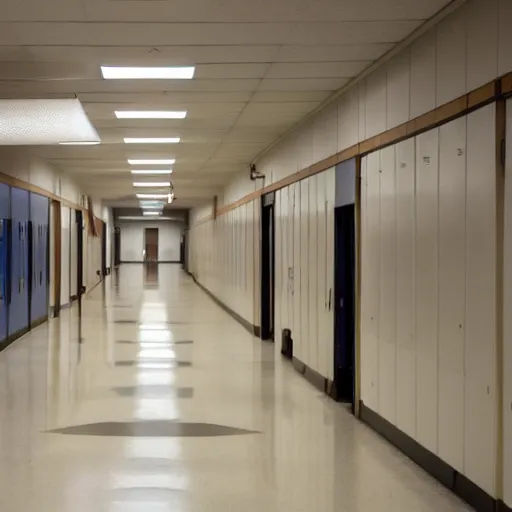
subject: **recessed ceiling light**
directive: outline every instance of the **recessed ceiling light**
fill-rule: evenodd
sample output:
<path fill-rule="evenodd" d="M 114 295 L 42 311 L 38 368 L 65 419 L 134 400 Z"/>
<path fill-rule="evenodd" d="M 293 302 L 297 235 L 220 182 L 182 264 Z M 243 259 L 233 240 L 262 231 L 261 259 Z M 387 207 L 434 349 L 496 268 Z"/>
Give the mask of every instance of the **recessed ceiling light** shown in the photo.
<path fill-rule="evenodd" d="M 175 163 L 175 159 L 128 159 L 128 163 L 131 165 L 172 165 Z"/>
<path fill-rule="evenodd" d="M 58 143 L 60 144 L 58 145 L 70 145 L 74 146 L 81 145 L 98 145 L 102 142 L 98 141 L 62 141 Z"/>
<path fill-rule="evenodd" d="M 142 199 L 166 199 L 168 198 L 168 194 L 136 194 L 137 198 Z"/>
<path fill-rule="evenodd" d="M 173 144 L 181 142 L 179 137 L 153 137 L 149 138 L 137 137 L 127 137 L 123 139 L 126 144 L 142 143 L 140 144 L 153 143 L 163 143 Z"/>
<path fill-rule="evenodd" d="M 143 211 L 143 215 L 146 216 L 158 216 L 162 214 L 162 212 L 154 211 Z"/>
<path fill-rule="evenodd" d="M 171 183 L 169 182 L 134 182 L 133 185 L 135 187 L 152 187 L 156 188 L 165 187 L 170 187 Z"/>
<path fill-rule="evenodd" d="M 116 117 L 120 119 L 184 119 L 187 115 L 187 111 L 115 111 Z"/>
<path fill-rule="evenodd" d="M 104 79 L 191 79 L 194 77 L 195 67 L 129 67 L 107 66 L 101 66 L 102 75 Z"/>
<path fill-rule="evenodd" d="M 131 170 L 132 175 L 133 174 L 140 175 L 168 175 L 172 173 L 174 171 L 171 169 L 162 169 L 158 170 Z"/>

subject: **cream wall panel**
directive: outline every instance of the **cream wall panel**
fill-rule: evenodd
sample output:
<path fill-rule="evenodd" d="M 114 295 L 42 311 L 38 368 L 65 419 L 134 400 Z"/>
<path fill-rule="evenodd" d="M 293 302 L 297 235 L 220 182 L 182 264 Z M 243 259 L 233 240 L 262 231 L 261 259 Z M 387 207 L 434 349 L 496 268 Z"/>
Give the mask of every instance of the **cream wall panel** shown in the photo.
<path fill-rule="evenodd" d="M 309 232 L 308 251 L 309 249 L 308 262 L 309 266 L 308 273 L 309 309 L 309 354 L 308 363 L 310 367 L 319 372 L 320 370 L 318 352 L 318 310 L 317 306 L 318 280 L 318 259 L 317 255 L 318 247 L 318 231 L 317 210 L 318 206 L 317 197 L 317 176 L 313 176 L 309 181 L 309 211 L 308 220 L 309 224 L 308 228 Z"/>
<path fill-rule="evenodd" d="M 288 320 L 287 327 L 291 329 L 293 334 L 294 318 L 294 197 L 295 185 L 286 188 L 288 196 L 287 205 L 287 259 L 286 265 L 287 279 L 287 294 L 288 316 Z"/>
<path fill-rule="evenodd" d="M 354 88 L 341 97 L 338 103 L 337 111 L 338 119 L 338 152 L 354 145 L 359 141 L 359 92 L 358 88 Z"/>
<path fill-rule="evenodd" d="M 510 25 L 512 18 L 512 2 L 509 0 L 499 0 L 498 33 L 498 75 L 504 75 L 512 70 L 512 53 L 510 49 L 512 46 L 512 32 L 510 29 Z"/>
<path fill-rule="evenodd" d="M 502 365 L 504 384 L 503 408 L 504 468 L 503 474 L 504 478 L 504 502 L 512 508 L 512 373 L 510 369 L 512 365 L 512 159 L 512 100 L 507 100 L 506 152 L 505 183 L 505 215 L 504 238 L 504 353 Z"/>
<path fill-rule="evenodd" d="M 395 165 L 395 147 L 384 148 L 381 153 L 380 194 L 380 275 L 379 308 L 379 411 L 382 416 L 392 423 L 396 423 L 396 188 Z"/>
<path fill-rule="evenodd" d="M 430 31 L 416 41 L 411 47 L 411 68 L 410 117 L 414 118 L 436 108 L 436 59 L 437 37 L 436 31 Z"/>
<path fill-rule="evenodd" d="M 281 282 L 280 286 L 281 306 L 281 316 L 282 328 L 290 328 L 289 315 L 289 299 L 288 292 L 289 288 L 288 267 L 288 253 L 290 249 L 288 232 L 289 222 L 289 211 L 288 202 L 289 188 L 286 188 L 279 191 L 280 199 L 280 205 L 281 211 L 280 215 L 281 221 L 281 242 L 282 246 L 281 251 L 281 259 L 280 263 L 281 269 Z M 280 332 L 279 334 L 275 341 L 280 340 Z"/>
<path fill-rule="evenodd" d="M 466 6 L 463 6 L 440 23 L 437 27 L 438 38 L 437 43 L 437 70 L 436 74 L 437 84 L 436 100 L 438 106 L 446 103 L 465 93 L 466 91 Z"/>
<path fill-rule="evenodd" d="M 328 332 L 326 328 L 327 318 L 327 307 L 326 309 L 328 291 L 327 284 L 327 215 L 326 188 L 326 171 L 317 175 L 317 179 L 316 190 L 317 194 L 316 203 L 317 210 L 316 221 L 317 243 L 316 249 L 317 253 L 316 258 L 317 264 L 316 268 L 317 286 L 315 301 L 318 323 L 318 371 L 324 376 L 328 377 L 329 366 L 327 345 L 329 342 Z"/>
<path fill-rule="evenodd" d="M 61 305 L 63 306 L 69 304 L 70 300 L 70 224 L 70 209 L 63 206 L 61 208 Z"/>
<path fill-rule="evenodd" d="M 475 89 L 487 83 L 495 78 L 498 73 L 498 0 L 473 0 L 467 4 L 467 79 L 466 86 L 468 91 Z"/>
<path fill-rule="evenodd" d="M 385 131 L 387 126 L 386 116 L 387 102 L 387 70 L 384 66 L 371 74 L 366 81 L 366 106 L 365 110 L 366 124 L 366 137 L 368 138 Z"/>
<path fill-rule="evenodd" d="M 77 296 L 78 292 L 77 288 L 78 276 L 78 256 L 77 252 L 78 244 L 78 234 L 76 218 L 76 211 L 72 209 L 70 211 L 70 296 Z"/>
<path fill-rule="evenodd" d="M 314 126 L 312 122 L 308 120 L 298 131 L 296 140 L 297 170 L 303 169 L 309 166 L 314 162 L 313 151 L 313 136 Z"/>
<path fill-rule="evenodd" d="M 327 208 L 327 239 L 326 250 L 327 254 L 326 271 L 326 278 L 327 300 L 329 300 L 329 293 L 331 297 L 331 307 L 326 309 L 325 330 L 326 334 L 327 368 L 327 378 L 332 381 L 334 377 L 334 318 L 333 314 L 334 308 L 333 306 L 334 302 L 334 216 L 335 194 L 336 187 L 335 184 L 335 167 L 325 171 L 325 185 Z"/>
<path fill-rule="evenodd" d="M 313 162 L 316 162 L 328 157 L 336 153 L 338 149 L 338 111 L 335 104 L 327 107 L 316 116 L 314 121 L 313 144 Z"/>
<path fill-rule="evenodd" d="M 366 405 L 375 411 L 380 413 L 379 400 L 380 389 L 379 364 L 379 325 L 380 313 L 379 309 L 380 281 L 380 150 L 365 157 L 363 168 L 366 168 L 366 200 L 364 206 L 364 237 L 362 243 L 362 268 L 361 277 L 362 291 L 361 330 L 361 386 L 362 398 Z"/>
<path fill-rule="evenodd" d="M 274 213 L 274 226 L 275 230 L 274 239 L 275 248 L 274 259 L 274 299 L 275 303 L 274 316 L 274 339 L 276 342 L 280 340 L 282 330 L 284 325 L 282 316 L 283 276 L 283 237 L 284 235 L 282 225 L 282 191 L 275 192 Z"/>
<path fill-rule="evenodd" d="M 438 423 L 438 324 L 439 270 L 438 265 L 439 243 L 439 129 L 434 129 L 418 136 L 416 140 L 416 226 L 415 249 L 415 332 L 417 356 L 416 361 L 417 372 L 416 393 L 417 402 L 416 440 L 432 452 L 438 453 L 437 431 Z"/>
<path fill-rule="evenodd" d="M 359 107 L 359 141 L 363 141 L 367 138 L 366 133 L 366 97 L 367 83 L 365 79 L 358 85 Z"/>
<path fill-rule="evenodd" d="M 309 335 L 309 269 L 309 191 L 310 179 L 305 179 L 300 182 L 301 196 L 301 224 L 300 228 L 301 232 L 300 265 L 300 298 L 301 308 L 300 319 L 301 341 L 301 350 L 299 358 L 306 363 L 309 356 L 309 344 L 310 342 Z"/>
<path fill-rule="evenodd" d="M 387 128 L 392 128 L 408 121 L 410 116 L 410 50 L 406 49 L 393 59 L 389 63 L 387 67 L 387 113 L 386 118 Z"/>
<path fill-rule="evenodd" d="M 439 456 L 462 473 L 464 466 L 464 340 L 465 318 L 465 173 L 466 163 L 466 119 L 462 118 L 440 127 L 440 173 L 439 214 L 440 218 L 439 247 L 439 352 L 438 356 L 439 372 L 439 422 L 438 426 L 439 438 Z"/>
<path fill-rule="evenodd" d="M 301 238 L 304 236 L 301 229 L 301 215 L 302 211 L 301 202 L 301 182 L 293 184 L 294 192 L 294 252 L 293 256 L 294 268 L 293 272 L 294 278 L 293 282 L 294 322 L 292 330 L 294 343 L 294 353 L 298 355 L 302 352 L 301 347 L 302 343 L 301 310 L 301 251 L 302 243 Z"/>
<path fill-rule="evenodd" d="M 415 256 L 415 143 L 414 139 L 409 139 L 396 145 L 396 364 L 397 368 L 396 379 L 397 402 L 396 407 L 396 424 L 398 428 L 414 438 L 416 434 L 416 350 L 415 327 L 415 270 L 414 266 Z"/>
<path fill-rule="evenodd" d="M 495 105 L 490 105 L 467 116 L 467 168 L 466 191 L 466 318 L 465 341 L 465 449 L 464 466 L 465 474 L 492 496 L 496 496 L 495 479 L 496 455 L 496 400 L 497 396 L 496 381 L 496 250 L 496 199 L 495 124 Z"/>

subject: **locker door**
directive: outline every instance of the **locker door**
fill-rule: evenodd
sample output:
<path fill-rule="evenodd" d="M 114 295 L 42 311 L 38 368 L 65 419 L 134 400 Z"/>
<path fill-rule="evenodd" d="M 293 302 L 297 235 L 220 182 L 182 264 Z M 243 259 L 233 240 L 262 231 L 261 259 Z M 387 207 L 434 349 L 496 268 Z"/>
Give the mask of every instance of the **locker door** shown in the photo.
<path fill-rule="evenodd" d="M 31 280 L 31 286 L 30 318 L 31 324 L 40 322 L 46 318 L 48 313 L 48 225 L 49 203 L 47 198 L 35 194 L 31 194 L 30 199 L 30 214 L 32 226 L 31 235 L 32 249 L 31 253 L 32 257 L 31 267 L 32 271 Z"/>
<path fill-rule="evenodd" d="M 8 335 L 16 335 L 29 327 L 29 262 L 28 258 L 29 254 L 28 226 L 29 222 L 29 192 L 12 187 L 11 192 L 11 214 L 12 218 L 11 229 L 11 281 Z"/>
<path fill-rule="evenodd" d="M 7 336 L 8 302 L 7 291 L 8 293 L 8 281 L 9 277 L 8 272 L 8 220 L 10 216 L 10 190 L 8 186 L 4 184 L 0 184 L 0 344 Z"/>

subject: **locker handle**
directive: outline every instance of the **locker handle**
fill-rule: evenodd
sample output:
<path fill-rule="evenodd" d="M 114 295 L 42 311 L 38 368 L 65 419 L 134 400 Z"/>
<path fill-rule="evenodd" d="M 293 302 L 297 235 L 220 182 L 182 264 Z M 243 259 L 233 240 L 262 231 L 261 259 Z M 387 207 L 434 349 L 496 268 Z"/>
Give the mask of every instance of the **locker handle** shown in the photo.
<path fill-rule="evenodd" d="M 10 219 L 6 221 L 5 238 L 7 244 L 6 257 L 7 259 L 5 267 L 6 267 L 6 284 L 7 304 L 11 304 L 12 299 L 11 294 L 12 296 L 11 281 L 11 262 L 12 256 L 11 252 L 12 248 L 12 244 L 8 242 L 11 235 L 12 223 Z"/>
<path fill-rule="evenodd" d="M 328 311 L 331 311 L 332 297 L 332 288 L 330 288 L 329 291 L 328 307 Z"/>

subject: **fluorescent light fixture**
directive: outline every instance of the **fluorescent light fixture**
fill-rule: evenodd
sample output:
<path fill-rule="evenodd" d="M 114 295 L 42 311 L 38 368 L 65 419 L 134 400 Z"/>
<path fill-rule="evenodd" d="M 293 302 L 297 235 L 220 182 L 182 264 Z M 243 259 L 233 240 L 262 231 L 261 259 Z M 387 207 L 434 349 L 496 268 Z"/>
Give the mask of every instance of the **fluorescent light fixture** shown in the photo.
<path fill-rule="evenodd" d="M 131 165 L 172 165 L 174 164 L 176 160 L 174 159 L 128 159 L 128 163 Z"/>
<path fill-rule="evenodd" d="M 62 142 L 85 143 L 98 143 L 100 138 L 86 114 L 79 100 L 75 99 L 0 99 L 0 145 L 57 145 Z"/>
<path fill-rule="evenodd" d="M 146 216 L 160 216 L 162 213 L 158 211 L 143 211 L 143 215 Z"/>
<path fill-rule="evenodd" d="M 171 169 L 162 169 L 160 170 L 154 169 L 152 170 L 131 170 L 132 175 L 133 174 L 144 175 L 168 175 L 172 173 L 174 171 Z"/>
<path fill-rule="evenodd" d="M 124 142 L 128 144 L 154 144 L 152 143 L 161 144 L 175 144 L 180 142 L 180 137 L 146 137 L 148 138 L 140 137 L 125 137 Z"/>
<path fill-rule="evenodd" d="M 118 119 L 184 119 L 187 115 L 187 111 L 115 111 L 115 114 Z"/>
<path fill-rule="evenodd" d="M 142 221 L 148 221 L 148 217 L 142 216 L 120 216 L 116 218 L 119 220 Z M 175 220 L 180 220 L 171 217 L 165 216 L 154 216 L 156 217 L 151 217 L 151 220 L 154 221 Z"/>
<path fill-rule="evenodd" d="M 62 141 L 58 143 L 61 145 L 77 146 L 81 145 L 83 146 L 92 145 L 98 145 L 102 142 L 98 141 Z"/>
<path fill-rule="evenodd" d="M 104 79 L 193 79 L 196 68 L 191 66 L 187 67 L 130 67 L 108 66 L 101 66 L 102 75 Z"/>
<path fill-rule="evenodd" d="M 168 198 L 168 194 L 136 194 L 136 197 L 140 199 L 166 199 Z"/>
<path fill-rule="evenodd" d="M 134 182 L 133 185 L 135 187 L 147 187 L 151 188 L 152 187 L 157 188 L 166 187 L 170 187 L 171 183 L 169 182 Z"/>

